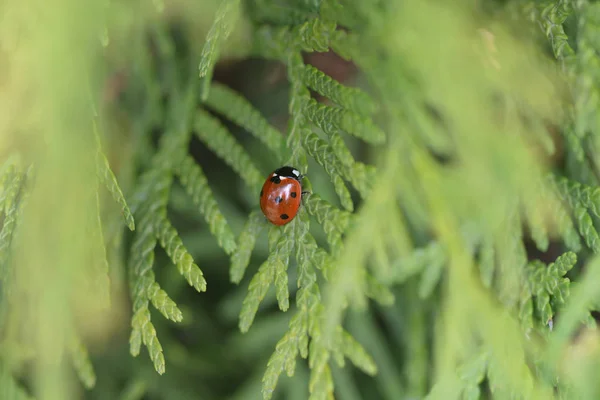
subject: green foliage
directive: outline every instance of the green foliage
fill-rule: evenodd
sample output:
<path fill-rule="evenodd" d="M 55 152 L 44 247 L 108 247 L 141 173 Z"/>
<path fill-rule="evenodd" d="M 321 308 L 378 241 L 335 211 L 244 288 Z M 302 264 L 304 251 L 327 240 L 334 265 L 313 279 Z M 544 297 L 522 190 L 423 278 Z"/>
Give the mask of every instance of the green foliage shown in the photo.
<path fill-rule="evenodd" d="M 283 139 L 279 131 L 272 127 L 266 119 L 245 99 L 230 89 L 223 85 L 219 84 L 212 84 L 210 94 L 205 104 L 212 109 L 222 114 L 230 120 L 240 125 L 264 143 L 273 153 L 275 157 L 280 156 L 281 151 L 285 151 Z"/>
<path fill-rule="evenodd" d="M 254 165 L 250 157 L 218 120 L 204 111 L 199 111 L 195 120 L 195 131 L 197 135 L 211 150 L 224 159 L 231 168 L 243 178 L 250 187 L 259 189 L 263 182 L 262 175 Z"/>
<path fill-rule="evenodd" d="M 174 131 L 162 138 L 159 150 L 154 157 L 152 166 L 145 174 L 134 198 L 140 200 L 135 203 L 136 212 L 143 214 L 131 248 L 130 269 L 131 276 L 130 283 L 132 296 L 134 300 L 130 349 L 132 355 L 137 356 L 140 351 L 141 343 L 145 343 L 156 370 L 161 374 L 165 372 L 165 360 L 162 346 L 158 340 L 156 330 L 151 321 L 149 306 L 150 301 L 166 318 L 179 323 L 184 317 L 176 304 L 156 282 L 152 267 L 154 260 L 154 248 L 158 242 L 190 286 L 199 292 L 206 291 L 207 282 L 202 271 L 195 262 L 183 243 L 176 229 L 167 217 L 167 206 L 174 173 L 178 175 L 188 194 L 204 216 L 221 246 L 229 253 L 236 249 L 233 235 L 215 201 L 201 170 L 192 159 L 185 155 L 185 147 L 190 137 L 190 128 L 185 123 L 178 131 Z M 185 121 L 192 121 L 192 96 L 187 96 L 182 103 L 173 106 L 173 113 Z M 214 146 L 224 153 L 226 143 L 217 141 Z"/>
<path fill-rule="evenodd" d="M 576 264 L 576 255 L 570 251 L 558 257 L 556 261 L 548 266 L 538 260 L 529 264 L 526 270 L 528 290 L 521 293 L 521 307 L 528 311 L 521 315 L 521 319 L 531 328 L 532 320 L 531 312 L 535 309 L 535 314 L 543 326 L 547 326 L 550 322 L 556 312 L 555 308 L 563 305 L 569 295 L 569 279 L 562 277 Z M 531 306 L 532 296 L 535 296 L 535 307 Z"/>
<path fill-rule="evenodd" d="M 209 88 L 212 77 L 215 64 L 219 56 L 219 50 L 222 42 L 226 40 L 230 34 L 236 21 L 236 15 L 240 0 L 224 0 L 221 4 L 217 11 L 213 24 L 207 36 L 205 44 L 202 51 L 199 67 L 199 76 L 204 79 L 204 84 L 201 86 L 202 90 L 201 99 L 206 100 L 209 92 Z"/>
<path fill-rule="evenodd" d="M 497 2 L 421 2 L 337 0 L 222 0 L 197 3 L 112 4 L 93 2 L 83 8 L 65 0 L 35 21 L 14 0 L 0 6 L 5 16 L 0 43 L 7 65 L 0 99 L 9 116 L 0 123 L 0 397 L 10 399 L 60 399 L 73 397 L 71 376 L 78 377 L 87 398 L 332 399 L 465 398 L 522 399 L 598 398 L 599 338 L 593 312 L 600 309 L 599 277 L 600 151 L 599 4 L 585 1 Z M 270 225 L 260 211 L 258 193 L 269 171 L 291 164 L 304 174 L 301 205 L 296 216 L 285 226 Z M 123 348 L 122 331 L 128 331 L 130 355 Z M 150 361 L 137 357 L 145 345 Z"/>
<path fill-rule="evenodd" d="M 250 261 L 251 254 L 256 242 L 258 235 L 265 225 L 263 214 L 256 210 L 249 215 L 242 231 L 239 236 L 238 241 L 239 245 L 232 256 L 230 271 L 230 278 L 233 283 L 239 283 L 242 279 L 245 271 Z"/>
<path fill-rule="evenodd" d="M 97 154 L 97 173 L 100 180 L 106 187 L 112 196 L 115 202 L 117 202 L 121 208 L 121 212 L 126 224 L 131 231 L 135 230 L 135 225 L 133 216 L 128 206 L 114 174 L 110 168 L 108 161 L 100 146 L 100 141 L 95 122 L 94 125 L 94 131 L 96 138 L 98 147 Z"/>
<path fill-rule="evenodd" d="M 86 388 L 90 389 L 94 387 L 96 382 L 96 376 L 94 372 L 93 367 L 89 358 L 89 355 L 87 350 L 79 338 L 75 335 L 74 335 L 69 346 L 70 354 L 74 367 L 81 381 Z"/>
<path fill-rule="evenodd" d="M 28 400 L 32 399 L 16 381 L 7 369 L 3 367 L 0 373 L 0 394 L 1 398 L 9 400 Z"/>

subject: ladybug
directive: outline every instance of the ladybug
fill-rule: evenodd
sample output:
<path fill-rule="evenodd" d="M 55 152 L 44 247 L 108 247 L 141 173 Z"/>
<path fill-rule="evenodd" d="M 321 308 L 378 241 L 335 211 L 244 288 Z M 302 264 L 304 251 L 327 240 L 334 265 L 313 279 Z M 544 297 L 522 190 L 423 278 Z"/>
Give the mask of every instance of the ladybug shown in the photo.
<path fill-rule="evenodd" d="M 303 192 L 301 183 L 302 175 L 298 169 L 288 166 L 283 166 L 270 174 L 263 185 L 260 195 L 260 206 L 262 211 L 268 220 L 275 225 L 284 225 L 292 221 L 299 209 Z"/>

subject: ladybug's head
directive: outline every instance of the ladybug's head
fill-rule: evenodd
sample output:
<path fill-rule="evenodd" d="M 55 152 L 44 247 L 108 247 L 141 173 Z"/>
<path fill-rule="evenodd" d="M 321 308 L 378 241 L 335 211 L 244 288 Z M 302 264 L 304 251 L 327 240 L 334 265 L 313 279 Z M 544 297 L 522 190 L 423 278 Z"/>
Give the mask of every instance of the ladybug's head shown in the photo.
<path fill-rule="evenodd" d="M 296 168 L 289 166 L 284 166 L 274 171 L 274 174 L 281 176 L 286 177 L 292 178 L 299 181 L 303 178 L 303 176 L 300 171 Z"/>

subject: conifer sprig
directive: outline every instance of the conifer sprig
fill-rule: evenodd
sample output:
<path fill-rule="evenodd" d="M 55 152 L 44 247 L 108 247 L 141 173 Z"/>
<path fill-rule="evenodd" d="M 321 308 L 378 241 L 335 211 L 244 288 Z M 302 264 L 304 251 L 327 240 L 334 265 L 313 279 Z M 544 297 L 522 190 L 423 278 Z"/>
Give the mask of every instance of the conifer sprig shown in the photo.
<path fill-rule="evenodd" d="M 280 132 L 269 123 L 250 103 L 250 102 L 226 86 L 218 83 L 211 84 L 211 92 L 205 103 L 210 108 L 226 117 L 233 122 L 244 128 L 267 146 L 276 158 L 281 158 L 281 152 L 285 150 L 283 137 Z"/>
<path fill-rule="evenodd" d="M 236 247 L 235 240 L 229 226 L 219 209 L 201 169 L 187 154 L 187 148 L 194 122 L 194 112 L 196 105 L 195 84 L 190 84 L 185 91 L 173 90 L 169 117 L 176 122 L 177 129 L 165 132 L 160 141 L 158 151 L 153 157 L 149 168 L 140 179 L 131 208 L 133 212 L 142 216 L 132 244 L 129 268 L 131 293 L 133 300 L 132 330 L 130 337 L 130 353 L 135 356 L 139 354 L 142 342 L 146 345 L 156 371 L 160 374 L 165 373 L 165 361 L 162 348 L 150 318 L 149 303 L 159 310 L 164 317 L 175 322 L 180 322 L 183 318 L 183 314 L 176 304 L 155 280 L 155 276 L 152 269 L 154 260 L 154 247 L 159 243 L 188 284 L 200 292 L 205 291 L 207 284 L 202 271 L 195 262 L 168 218 L 167 207 L 174 176 L 178 176 L 186 190 L 209 224 L 211 232 L 227 253 L 233 252 Z M 226 146 L 231 143 L 221 141 L 211 142 L 218 154 L 227 154 Z"/>
<path fill-rule="evenodd" d="M 165 215 L 158 217 L 154 222 L 154 231 L 161 245 L 176 266 L 182 276 L 186 279 L 190 286 L 194 287 L 198 292 L 202 292 L 206 290 L 206 281 L 201 270 L 194 262 L 192 257 L 184 246 L 176 230 L 171 224 Z"/>
<path fill-rule="evenodd" d="M 131 231 L 135 230 L 135 224 L 133 216 L 123 194 L 121 189 L 113 172 L 110 167 L 108 160 L 102 150 L 100 136 L 98 129 L 96 120 L 92 120 L 93 130 L 97 148 L 96 153 L 96 167 L 97 175 L 101 183 L 103 183 L 111 195 L 113 199 L 121 208 L 121 213 L 127 226 Z"/>
<path fill-rule="evenodd" d="M 565 202 L 570 206 L 580 234 L 589 248 L 596 253 L 600 252 L 600 238 L 595 228 L 588 210 L 592 211 L 597 216 L 599 216 L 600 208 L 600 189 L 596 187 L 591 187 L 569 179 L 564 177 L 557 177 L 549 176 L 549 181 L 550 185 L 561 198 Z M 565 221 L 565 216 L 559 214 L 558 220 L 562 222 L 565 240 L 569 242 L 577 249 L 577 240 L 573 236 L 569 223 Z"/>
<path fill-rule="evenodd" d="M 172 179 L 171 164 L 160 163 L 161 157 L 176 156 L 180 149 L 163 141 L 163 145 L 155 158 L 156 162 L 154 169 L 148 172 L 140 187 L 146 192 L 146 201 L 140 205 L 140 212 L 146 213 L 141 220 L 133 243 L 130 263 L 131 285 L 134 315 L 132 319 L 132 330 L 130 338 L 131 353 L 135 356 L 139 353 L 142 342 L 146 345 L 156 370 L 161 374 L 165 372 L 165 363 L 161 345 L 156 336 L 156 331 L 150 319 L 149 301 L 167 318 L 177 322 L 182 319 L 182 314 L 178 307 L 156 283 L 152 269 L 154 258 L 154 248 L 159 241 L 181 273 L 196 290 L 205 291 L 206 283 L 202 274 L 181 242 L 176 230 L 172 227 L 166 216 L 166 208 Z M 172 139 L 176 142 L 185 143 L 185 130 L 179 139 L 174 133 Z"/>
<path fill-rule="evenodd" d="M 202 142 L 226 162 L 237 174 L 241 176 L 249 187 L 257 191 L 263 183 L 263 176 L 256 167 L 248 154 L 225 127 L 214 117 L 210 116 L 206 111 L 200 110 L 196 115 L 194 123 L 195 133 Z"/>
<path fill-rule="evenodd" d="M 177 165 L 176 172 L 185 188 L 187 193 L 191 196 L 194 203 L 203 215 L 210 228 L 211 232 L 217 239 L 219 244 L 227 254 L 231 254 L 235 250 L 236 246 L 235 239 L 232 232 L 223 215 L 220 211 L 209 187 L 208 182 L 201 168 L 190 156 L 186 156 L 179 165 Z"/>
<path fill-rule="evenodd" d="M 135 224 L 133 216 L 128 206 L 123 194 L 111 169 L 105 155 L 100 150 L 97 155 L 98 159 L 98 165 L 97 167 L 98 175 L 101 181 L 106 187 L 111 194 L 115 202 L 117 202 L 121 208 L 121 212 L 127 226 L 131 231 L 135 230 Z"/>
<path fill-rule="evenodd" d="M 453 380 L 449 379 L 440 382 L 433 387 L 426 397 L 425 400 L 443 399 L 450 396 L 467 400 L 473 400 L 481 398 L 481 390 L 480 385 L 486 377 L 488 370 L 488 361 L 489 355 L 484 351 L 476 353 L 471 357 L 460 365 Z"/>
<path fill-rule="evenodd" d="M 101 210 L 100 199 L 97 186 L 94 194 L 96 211 L 92 217 L 93 220 L 91 226 L 94 249 L 94 279 L 97 283 L 100 301 L 104 306 L 109 307 L 110 303 L 110 273 L 105 241 L 103 231 Z"/>
<path fill-rule="evenodd" d="M 68 347 L 70 356 L 75 369 L 81 382 L 82 382 L 87 389 L 90 389 L 94 387 L 96 383 L 96 377 L 87 349 L 79 337 L 74 333 L 73 333 Z"/>
<path fill-rule="evenodd" d="M 361 115 L 368 116 L 372 115 L 376 108 L 375 104 L 371 98 L 364 92 L 358 89 L 345 86 L 336 81 L 318 69 L 311 65 L 305 65 L 300 73 L 303 84 L 334 102 L 339 106 Z"/>
<path fill-rule="evenodd" d="M 13 182 L 16 177 L 15 176 L 17 168 L 14 164 L 7 165 L 9 166 L 4 165 L 5 168 L 3 169 L 2 174 L 0 178 L 0 211 L 4 212 L 5 207 L 8 197 L 12 194 L 13 190 L 12 188 L 14 183 Z"/>
<path fill-rule="evenodd" d="M 330 370 L 329 362 L 333 354 L 339 366 L 343 366 L 345 357 L 349 358 L 355 365 L 369 374 L 375 373 L 376 367 L 373 361 L 361 345 L 347 332 L 340 328 L 336 331 L 335 338 L 329 346 L 322 337 L 323 307 L 317 281 L 316 269 L 323 268 L 323 258 L 313 256 L 320 251 L 309 231 L 308 215 L 305 211 L 301 211 L 297 222 L 293 222 L 287 225 L 294 225 L 293 230 L 296 246 L 296 251 L 295 255 L 299 271 L 297 284 L 299 289 L 296 295 L 296 312 L 289 322 L 289 329 L 276 345 L 275 351 L 267 363 L 267 368 L 263 377 L 263 398 L 267 400 L 271 398 L 280 375 L 284 371 L 291 377 L 294 373 L 298 353 L 303 359 L 308 357 L 311 370 L 311 376 L 309 384 L 311 399 L 325 398 L 333 393 L 333 381 Z"/>
<path fill-rule="evenodd" d="M 199 65 L 199 77 L 204 79 L 201 89 L 200 98 L 205 101 L 208 95 L 214 67 L 219 55 L 220 47 L 230 34 L 237 19 L 240 5 L 240 0 L 225 0 L 218 7 L 213 24 L 208 33 L 205 44 L 203 48 Z"/>
<path fill-rule="evenodd" d="M 304 136 L 304 146 L 309 155 L 315 159 L 323 167 L 330 177 L 334 186 L 336 193 L 339 197 L 342 205 L 347 211 L 353 211 L 354 207 L 350 193 L 343 180 L 338 169 L 339 163 L 335 156 L 331 147 L 328 143 L 313 132 L 309 131 Z"/>
<path fill-rule="evenodd" d="M 256 210 L 250 213 L 242 231 L 238 238 L 238 247 L 231 257 L 230 278 L 232 282 L 237 284 L 242 280 L 245 271 L 250 261 L 251 254 L 259 234 L 266 225 L 266 220 L 260 211 Z"/>
<path fill-rule="evenodd" d="M 9 259 L 11 245 L 16 226 L 18 222 L 18 217 L 22 209 L 24 202 L 17 201 L 17 197 L 22 187 L 22 182 L 25 175 L 21 172 L 15 171 L 10 184 L 5 186 L 2 196 L 3 209 L 0 210 L 4 215 L 4 219 L 2 227 L 0 231 L 0 279 L 5 280 L 8 273 L 8 266 L 6 265 Z"/>
<path fill-rule="evenodd" d="M 522 319 L 530 320 L 533 317 L 529 313 L 535 310 L 542 327 L 546 327 L 556 313 L 556 308 L 564 305 L 569 295 L 569 278 L 562 278 L 575 264 L 577 260 L 575 253 L 567 252 L 557 258 L 555 262 L 547 266 L 542 262 L 537 260 L 528 264 L 526 271 L 528 291 L 523 292 L 520 299 L 521 309 L 526 313 L 521 315 Z M 534 307 L 523 303 L 532 302 L 532 296 L 535 296 Z"/>
<path fill-rule="evenodd" d="M 347 88 L 302 61 L 300 51 L 327 51 L 336 23 L 314 17 L 294 27 L 279 27 L 264 25 L 256 31 L 255 52 L 264 57 L 277 59 L 286 63 L 291 86 L 289 107 L 290 117 L 287 146 L 292 151 L 287 163 L 306 171 L 306 155 L 313 157 L 328 173 L 344 208 L 351 211 L 354 206 L 344 181 L 350 182 L 365 198 L 369 193 L 375 169 L 356 162 L 337 130 L 341 129 L 369 143 L 382 143 L 386 135 L 368 117 L 374 110 L 373 103 L 367 95 L 356 89 Z M 329 204 L 316 195 L 309 195 L 303 201 L 306 211 L 302 209 L 294 221 L 280 229 L 272 227 L 270 237 L 270 255 L 252 279 L 240 315 L 240 329 L 244 332 L 248 330 L 271 283 L 275 284 L 278 303 L 282 310 L 288 309 L 287 275 L 286 270 L 290 256 L 294 254 L 299 265 L 298 291 L 295 298 L 298 312 L 292 319 L 289 330 L 279 342 L 269 362 L 263 380 L 263 397 L 267 399 L 271 397 L 280 373 L 285 369 L 289 375 L 293 374 L 297 352 L 308 358 L 312 376 L 309 385 L 312 399 L 325 398 L 332 395 L 333 383 L 329 362 L 331 355 L 343 365 L 343 355 L 347 356 L 371 374 L 375 369 L 362 347 L 341 329 L 333 342 L 327 342 L 321 335 L 321 322 L 323 309 L 313 268 L 321 269 L 325 278 L 329 278 L 333 265 L 331 255 L 317 246 L 315 239 L 308 232 L 308 216 L 313 215 L 324 228 L 332 254 L 340 254 L 342 247 L 342 237 L 350 222 L 350 214 Z M 249 254 L 242 252 L 234 255 L 231 272 L 236 281 L 247 264 Z M 378 297 L 386 303 L 390 297 L 374 279 L 362 289 L 373 297 Z M 253 219 L 248 222 L 239 240 L 248 238 L 251 249 L 258 231 L 258 223 Z M 318 104 L 310 98 L 309 87 L 337 103 L 337 107 Z M 230 156 L 218 154 L 231 165 L 235 165 Z M 314 128 L 318 128 L 326 133 L 326 139 L 320 137 Z M 233 120 L 251 131 L 253 126 Z M 234 167 L 242 177 L 244 172 Z M 310 352 L 308 346 L 309 336 L 311 340 Z M 272 234 L 281 229 L 280 235 Z"/>

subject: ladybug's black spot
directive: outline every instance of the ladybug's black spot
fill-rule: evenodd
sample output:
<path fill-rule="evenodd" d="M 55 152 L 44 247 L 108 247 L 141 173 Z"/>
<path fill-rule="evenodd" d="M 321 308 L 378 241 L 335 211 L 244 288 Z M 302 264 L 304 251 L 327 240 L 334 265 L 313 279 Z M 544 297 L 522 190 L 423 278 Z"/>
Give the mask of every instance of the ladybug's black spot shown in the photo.
<path fill-rule="evenodd" d="M 281 198 L 283 197 L 278 196 L 275 198 L 275 202 L 278 204 L 281 203 L 283 199 Z"/>
<path fill-rule="evenodd" d="M 260 197 L 264 196 L 263 195 L 263 190 L 261 189 L 260 193 Z"/>
<path fill-rule="evenodd" d="M 297 197 L 297 193 L 295 192 L 291 192 L 290 196 L 293 198 L 296 198 Z"/>
<path fill-rule="evenodd" d="M 279 176 L 278 175 L 274 175 L 270 180 L 272 182 L 276 184 L 282 183 L 281 182 L 281 180 Z"/>
<path fill-rule="evenodd" d="M 290 217 L 286 214 L 281 214 L 280 217 L 281 219 L 286 220 Z"/>

